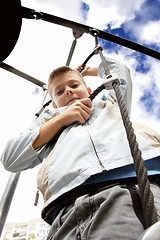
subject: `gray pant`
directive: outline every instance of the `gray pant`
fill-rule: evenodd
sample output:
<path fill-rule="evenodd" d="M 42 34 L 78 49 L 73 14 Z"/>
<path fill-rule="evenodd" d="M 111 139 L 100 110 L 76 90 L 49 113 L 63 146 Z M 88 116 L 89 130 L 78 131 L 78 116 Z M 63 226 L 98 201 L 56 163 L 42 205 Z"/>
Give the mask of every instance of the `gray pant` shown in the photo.
<path fill-rule="evenodd" d="M 133 207 L 130 193 L 125 185 L 117 185 L 107 189 L 102 190 L 91 195 L 88 194 L 81 197 L 77 198 L 75 202 L 69 206 L 62 209 L 56 218 L 52 225 L 47 239 L 50 240 L 116 240 L 137 240 L 144 230 L 143 226 L 137 217 L 134 211 Z M 151 184 L 152 191 L 154 194 L 155 201 L 155 205 L 159 215 L 160 211 L 160 190 L 158 186 Z"/>

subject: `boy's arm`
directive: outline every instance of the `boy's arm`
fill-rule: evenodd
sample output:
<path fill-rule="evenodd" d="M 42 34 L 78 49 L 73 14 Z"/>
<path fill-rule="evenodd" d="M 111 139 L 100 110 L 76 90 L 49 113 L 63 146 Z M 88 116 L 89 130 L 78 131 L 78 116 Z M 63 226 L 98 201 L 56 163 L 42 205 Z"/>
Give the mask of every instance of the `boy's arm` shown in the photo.
<path fill-rule="evenodd" d="M 47 122 L 43 125 L 41 126 L 40 131 L 38 136 L 35 140 L 32 145 L 35 150 L 39 149 L 42 147 L 52 139 L 61 129 L 70 125 L 75 122 L 76 122 L 79 124 L 83 124 L 89 117 L 92 111 L 91 107 L 92 105 L 91 101 L 89 98 L 85 98 L 87 99 L 84 99 L 77 101 L 70 106 L 60 114 Z"/>
<path fill-rule="evenodd" d="M 26 132 L 21 134 L 16 138 L 9 141 L 6 145 L 1 157 L 2 164 L 3 164 L 5 169 L 12 172 L 16 172 L 24 170 L 30 168 L 32 168 L 39 164 L 43 161 L 44 157 L 47 157 L 46 153 L 45 148 L 41 148 L 56 135 L 55 134 L 59 132 L 62 127 L 66 127 L 75 122 L 82 124 L 88 119 L 92 111 L 91 106 L 92 105 L 91 100 L 88 98 L 77 101 L 70 106 L 59 115 L 52 118 L 45 123 L 41 126 L 42 119 L 50 117 L 48 114 L 42 114 L 34 124 L 31 129 Z"/>
<path fill-rule="evenodd" d="M 89 98 L 77 101 L 70 106 L 59 115 L 52 118 L 47 122 L 40 126 L 40 120 L 34 124 L 34 126 L 27 132 L 22 134 L 18 137 L 9 141 L 8 142 L 1 156 L 1 160 L 6 170 L 13 172 L 17 172 L 29 168 L 33 167 L 42 162 L 45 154 L 45 149 L 42 149 L 41 148 L 49 141 L 60 131 L 62 127 L 66 127 L 75 122 L 82 124 L 88 119 L 92 111 L 91 106 L 92 104 Z M 42 151 L 38 151 L 40 149 Z"/>
<path fill-rule="evenodd" d="M 27 131 L 21 133 L 21 134 L 14 138 L 8 141 L 4 149 L 0 159 L 5 169 L 12 172 L 17 172 L 26 169 L 31 168 L 37 165 L 43 161 L 43 156 L 44 151 L 35 151 L 32 146 L 32 144 L 39 134 L 40 128 L 45 119 L 49 119 L 54 116 L 57 115 L 57 111 L 51 112 L 47 110 L 43 112 Z"/>

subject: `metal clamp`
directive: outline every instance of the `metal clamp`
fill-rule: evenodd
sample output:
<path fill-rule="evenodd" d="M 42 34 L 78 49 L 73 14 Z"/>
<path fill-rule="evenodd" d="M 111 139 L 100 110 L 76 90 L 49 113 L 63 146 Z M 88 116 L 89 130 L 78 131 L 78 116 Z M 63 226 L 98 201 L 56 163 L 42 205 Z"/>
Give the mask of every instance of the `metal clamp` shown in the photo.
<path fill-rule="evenodd" d="M 103 51 L 103 49 L 101 45 L 99 43 L 94 49 L 94 51 L 93 49 L 94 54 L 98 54 L 100 52 L 98 51 Z"/>
<path fill-rule="evenodd" d="M 98 43 L 98 36 L 99 30 L 98 29 L 90 28 L 89 31 L 90 34 L 95 37 L 95 44 L 97 47 Z"/>
<path fill-rule="evenodd" d="M 98 35 L 99 31 L 98 29 L 94 28 L 89 28 L 89 33 L 93 36 Z"/>
<path fill-rule="evenodd" d="M 112 73 L 108 75 L 104 78 L 103 82 L 103 86 L 104 85 L 106 90 L 110 90 L 113 89 L 113 83 L 115 83 L 116 82 L 119 86 L 120 84 L 120 79 L 119 81 L 118 76 L 116 73 Z"/>

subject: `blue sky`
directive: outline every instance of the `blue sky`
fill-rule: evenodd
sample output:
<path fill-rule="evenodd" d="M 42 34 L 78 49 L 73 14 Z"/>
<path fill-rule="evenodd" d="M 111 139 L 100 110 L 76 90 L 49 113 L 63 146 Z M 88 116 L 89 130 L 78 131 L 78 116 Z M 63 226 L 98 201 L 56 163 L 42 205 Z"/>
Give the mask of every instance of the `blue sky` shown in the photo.
<path fill-rule="evenodd" d="M 142 28 L 148 24 L 148 31 L 151 36 L 153 30 L 149 26 L 153 23 L 159 22 L 157 23 L 160 28 L 160 14 L 159 16 L 160 1 L 156 0 L 152 1 L 148 0 L 142 3 L 139 10 L 135 10 L 133 18 L 123 22 L 119 27 L 113 27 L 112 22 L 106 24 L 106 27 L 103 28 L 103 30 L 115 35 L 119 36 L 124 38 L 135 42 L 158 51 L 160 50 L 160 44 L 156 40 L 158 39 L 150 38 L 144 38 L 143 36 L 139 36 L 138 31 L 139 33 L 139 25 Z M 149 89 L 144 90 L 141 94 L 140 99 L 139 97 L 138 103 L 144 110 L 146 114 L 150 115 L 155 116 L 156 120 L 160 118 L 160 108 L 158 98 L 160 95 L 160 90 L 156 83 L 153 76 L 152 82 L 150 84 L 152 91 Z M 138 63 L 134 69 L 138 73 L 146 74 L 149 73 L 152 67 L 150 63 L 151 59 L 147 63 L 147 55 L 137 52 L 131 51 L 129 55 L 137 60 Z M 121 46 L 111 42 L 102 39 L 100 41 L 106 51 L 111 54 L 114 52 L 118 53 L 122 48 Z M 83 11 L 85 18 L 84 16 L 85 21 L 90 10 L 90 6 L 83 1 L 82 6 Z M 157 96 L 157 99 L 154 97 Z"/>
<path fill-rule="evenodd" d="M 160 50 L 160 17 L 159 13 L 160 5 L 160 0 L 111 0 L 66 0 L 21 0 L 22 6 L 31 8 L 54 15 L 91 26 L 125 38 L 158 51 Z M 13 51 L 4 62 L 42 81 L 47 83 L 48 76 L 51 71 L 58 66 L 65 65 L 73 39 L 72 30 L 64 27 L 38 20 L 31 20 L 23 19 L 22 28 L 18 41 Z M 132 121 L 142 121 L 160 132 L 159 124 L 160 114 L 159 95 L 160 97 L 160 61 L 145 55 L 113 43 L 99 39 L 99 42 L 102 46 L 106 55 L 121 61 L 128 66 L 131 72 L 133 87 L 132 112 L 131 117 Z M 0 153 L 2 152 L 6 142 L 11 138 L 16 136 L 29 127 L 39 106 L 43 93 L 42 89 L 19 77 L 0 69 L 1 83 L 1 111 L 4 115 L 1 119 L 0 132 L 1 132 Z M 35 208 L 33 204 L 36 190 L 36 177 L 37 169 L 27 171 L 22 174 L 13 202 L 13 206 L 10 211 L 7 221 L 27 220 L 33 217 L 39 217 L 43 202 L 42 198 L 38 208 Z M 81 38 L 77 40 L 76 48 L 71 63 L 71 67 L 75 67 L 82 63 L 93 50 L 95 43 L 94 38 L 88 34 L 84 34 Z M 86 82 L 93 90 L 101 84 L 101 79 L 85 77 Z M 2 195 L 10 173 L 6 172 L 0 164 L 1 177 L 4 183 L 0 190 L 0 195 Z M 96 54 L 87 64 L 93 66 L 100 64 L 100 58 Z M 24 204 L 29 210 L 25 211 Z"/>
<path fill-rule="evenodd" d="M 157 27 L 158 25 L 160 29 L 160 17 L 159 13 L 160 5 L 160 1 L 158 0 L 150 1 L 152 0 L 143 1 L 139 9 L 134 11 L 134 17 L 123 22 L 117 27 L 113 27 L 112 20 L 104 25 L 103 30 L 115 35 L 116 35 L 155 50 L 159 52 L 160 48 L 160 43 L 156 38 L 148 37 L 141 36 L 137 33 L 139 33 L 139 28 L 143 29 L 143 25 L 146 29 L 148 24 L 148 32 L 151 36 L 153 29 L 149 27 L 150 25 L 154 26 L 158 22 Z M 147 114 L 153 116 L 158 120 L 160 117 L 160 108 L 158 98 L 160 95 L 160 90 L 155 81 L 154 83 L 154 77 L 153 75 L 150 85 L 151 90 L 149 89 L 145 89 L 141 93 L 141 95 L 138 100 L 138 104 L 142 107 L 146 115 Z M 130 51 L 129 56 L 135 58 L 138 63 L 133 70 L 138 73 L 142 73 L 143 75 L 149 73 L 152 67 L 150 63 L 152 61 L 152 57 L 148 62 L 148 57 L 144 54 L 134 51 Z M 101 39 L 99 40 L 101 44 L 106 51 L 106 52 L 111 54 L 114 52 L 119 53 L 123 47 L 114 43 Z M 87 20 L 90 10 L 90 5 L 91 1 L 81 2 L 82 14 L 85 22 Z M 124 1 L 120 1 L 118 2 L 124 3 Z M 121 9 L 121 10 L 123 14 L 123 9 Z M 114 5 L 116 2 L 114 0 Z M 125 8 L 125 5 L 122 6 Z M 133 1 L 129 1 L 130 3 Z"/>

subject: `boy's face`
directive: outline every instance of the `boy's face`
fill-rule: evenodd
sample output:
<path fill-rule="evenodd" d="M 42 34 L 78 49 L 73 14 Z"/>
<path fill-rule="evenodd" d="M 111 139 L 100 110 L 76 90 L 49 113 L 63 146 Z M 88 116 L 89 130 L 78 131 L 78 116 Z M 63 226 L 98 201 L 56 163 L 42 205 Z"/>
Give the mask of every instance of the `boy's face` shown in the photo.
<path fill-rule="evenodd" d="M 90 89 L 86 87 L 85 83 L 83 81 L 79 75 L 75 72 L 70 71 L 54 78 L 52 84 L 51 88 L 52 88 L 53 99 L 56 105 L 56 106 L 61 107 L 70 105 L 76 101 L 76 100 L 86 98 L 90 95 Z"/>

